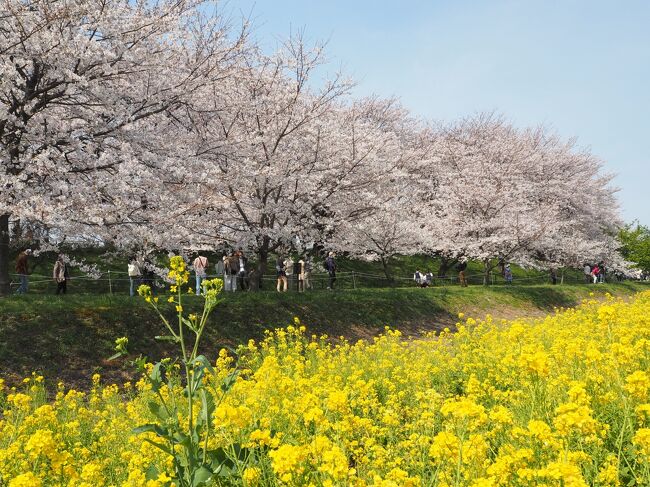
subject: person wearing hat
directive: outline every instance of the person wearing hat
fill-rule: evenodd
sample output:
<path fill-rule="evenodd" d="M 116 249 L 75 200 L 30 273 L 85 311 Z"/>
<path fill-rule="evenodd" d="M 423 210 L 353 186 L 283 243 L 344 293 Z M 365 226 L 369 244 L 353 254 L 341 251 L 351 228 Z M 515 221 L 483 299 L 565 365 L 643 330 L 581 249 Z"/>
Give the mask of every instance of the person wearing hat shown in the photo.
<path fill-rule="evenodd" d="M 28 292 L 29 283 L 28 280 L 28 256 L 32 254 L 32 249 L 26 249 L 18 254 L 16 263 L 15 270 L 18 275 L 20 283 L 19 287 L 16 291 L 16 294 L 24 294 Z"/>

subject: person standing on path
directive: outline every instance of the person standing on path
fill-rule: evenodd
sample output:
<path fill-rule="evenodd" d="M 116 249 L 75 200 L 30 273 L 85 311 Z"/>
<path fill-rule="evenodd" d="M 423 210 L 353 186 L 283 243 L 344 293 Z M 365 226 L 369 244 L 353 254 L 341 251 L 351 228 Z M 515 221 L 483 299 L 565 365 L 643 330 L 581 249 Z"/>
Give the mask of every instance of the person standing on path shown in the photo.
<path fill-rule="evenodd" d="M 334 252 L 329 252 L 328 256 L 325 261 L 325 267 L 328 273 L 329 277 L 329 284 L 328 289 L 333 291 L 336 280 L 336 267 L 335 256 Z"/>
<path fill-rule="evenodd" d="M 593 284 L 596 284 L 598 281 L 598 277 L 600 273 L 600 269 L 598 265 L 594 265 L 594 266 L 591 271 L 592 281 L 593 279 Z"/>
<path fill-rule="evenodd" d="M 460 283 L 461 287 L 467 287 L 467 282 L 466 278 L 465 271 L 467 267 L 467 263 L 463 261 L 458 264 L 457 267 L 459 283 Z"/>
<path fill-rule="evenodd" d="M 141 268 L 140 264 L 137 259 L 136 256 L 132 256 L 129 262 L 128 267 L 128 273 L 130 284 L 130 296 L 133 297 L 134 296 L 138 286 L 140 285 L 142 276 Z"/>
<path fill-rule="evenodd" d="M 247 264 L 247 258 L 246 258 L 242 248 L 240 247 L 236 254 L 238 258 L 238 275 L 237 273 L 238 288 L 242 291 L 247 291 L 249 287 L 247 280 L 247 274 L 246 270 Z"/>
<path fill-rule="evenodd" d="M 553 285 L 556 285 L 557 283 L 557 270 L 553 267 L 551 267 L 550 272 L 551 281 Z"/>
<path fill-rule="evenodd" d="M 302 258 L 297 262 L 298 276 L 298 292 L 304 292 L 305 290 L 305 274 L 306 276 L 305 267 L 305 262 Z"/>
<path fill-rule="evenodd" d="M 29 286 L 28 277 L 28 256 L 32 254 L 31 249 L 26 249 L 18 254 L 16 263 L 15 270 L 19 277 L 20 284 L 17 290 L 16 289 L 16 294 L 27 294 Z"/>
<path fill-rule="evenodd" d="M 587 284 L 591 283 L 592 280 L 591 275 L 591 270 L 592 270 L 591 266 L 587 263 L 584 265 L 583 272 L 585 277 L 585 281 Z"/>
<path fill-rule="evenodd" d="M 225 282 L 225 256 L 223 256 L 215 265 L 215 272 L 217 276 L 218 277 L 224 280 L 224 284 Z"/>
<path fill-rule="evenodd" d="M 206 270 L 209 264 L 207 257 L 199 255 L 198 254 L 194 261 L 193 264 L 196 280 L 196 294 L 197 296 L 201 295 L 201 285 L 202 281 L 206 278 Z"/>
<path fill-rule="evenodd" d="M 296 278 L 294 271 L 294 262 L 290 254 L 285 260 L 283 264 L 284 268 L 285 275 L 287 280 L 287 287 L 293 290 L 295 286 L 294 285 Z"/>
<path fill-rule="evenodd" d="M 507 285 L 512 285 L 513 281 L 513 276 L 510 264 L 506 264 L 505 269 L 505 276 L 504 274 L 505 280 Z"/>
<path fill-rule="evenodd" d="M 312 289 L 312 285 L 310 281 L 311 274 L 312 270 L 312 262 L 310 256 L 306 256 L 304 259 L 303 270 L 303 290 Z"/>
<path fill-rule="evenodd" d="M 277 283 L 276 288 L 277 292 L 286 292 L 288 287 L 288 283 L 284 265 L 282 258 L 279 255 L 276 261 Z"/>
<path fill-rule="evenodd" d="M 59 254 L 54 266 L 53 271 L 53 278 L 57 284 L 56 294 L 58 295 L 61 293 L 66 295 L 67 289 L 67 282 L 69 278 L 69 274 L 67 265 L 65 262 L 63 254 Z"/>

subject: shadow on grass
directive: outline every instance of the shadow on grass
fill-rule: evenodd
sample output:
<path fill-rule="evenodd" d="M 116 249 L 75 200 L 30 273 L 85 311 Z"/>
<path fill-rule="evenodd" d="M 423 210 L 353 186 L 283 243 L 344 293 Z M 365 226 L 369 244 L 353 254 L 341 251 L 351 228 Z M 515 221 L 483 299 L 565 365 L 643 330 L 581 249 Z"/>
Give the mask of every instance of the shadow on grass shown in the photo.
<path fill-rule="evenodd" d="M 496 316 L 519 316 L 537 310 L 548 312 L 554 308 L 574 306 L 591 292 L 601 296 L 608 292 L 620 295 L 630 295 L 650 287 L 623 282 L 614 286 L 504 286 L 459 288 L 455 287 L 372 289 L 320 291 L 303 294 L 266 292 L 227 294 L 211 316 L 201 351 L 211 360 L 215 359 L 220 348 L 245 343 L 250 339 L 261 339 L 266 330 L 286 326 L 293 323 L 295 316 L 307 326 L 308 334 L 326 334 L 332 338 L 342 336 L 351 341 L 370 339 L 382 332 L 385 326 L 400 329 L 407 337 L 454 326 L 458 311 L 489 312 Z M 133 378 L 133 369 L 128 360 L 105 362 L 112 352 L 116 337 L 127 336 L 132 359 L 141 354 L 154 361 L 175 352 L 169 344 L 154 340 L 155 335 L 166 335 L 165 330 L 155 312 L 140 299 L 122 296 L 70 295 L 64 297 L 36 295 L 0 298 L 0 376 L 10 383 L 16 383 L 33 371 L 43 373 L 52 381 L 62 380 L 67 384 L 87 389 L 92 374 L 97 370 L 109 381 L 119 382 Z M 183 303 L 187 313 L 197 312 L 202 304 L 200 298 L 191 296 Z M 173 312 L 163 298 L 161 304 L 169 318 L 173 318 Z"/>

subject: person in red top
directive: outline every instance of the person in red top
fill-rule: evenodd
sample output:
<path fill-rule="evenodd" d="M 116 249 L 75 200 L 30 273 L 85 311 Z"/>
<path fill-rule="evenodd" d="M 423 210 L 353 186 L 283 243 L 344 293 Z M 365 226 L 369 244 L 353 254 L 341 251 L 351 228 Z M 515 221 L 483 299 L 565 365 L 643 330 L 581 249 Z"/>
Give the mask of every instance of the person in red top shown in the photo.
<path fill-rule="evenodd" d="M 593 280 L 593 282 L 594 284 L 598 282 L 598 276 L 600 272 L 600 269 L 598 265 L 595 265 L 592 269 L 591 273 Z"/>
<path fill-rule="evenodd" d="M 28 256 L 32 253 L 31 249 L 26 249 L 18 254 L 16 263 L 15 270 L 19 277 L 20 284 L 17 290 L 16 289 L 16 294 L 24 294 L 28 292 L 29 283 L 28 282 Z"/>

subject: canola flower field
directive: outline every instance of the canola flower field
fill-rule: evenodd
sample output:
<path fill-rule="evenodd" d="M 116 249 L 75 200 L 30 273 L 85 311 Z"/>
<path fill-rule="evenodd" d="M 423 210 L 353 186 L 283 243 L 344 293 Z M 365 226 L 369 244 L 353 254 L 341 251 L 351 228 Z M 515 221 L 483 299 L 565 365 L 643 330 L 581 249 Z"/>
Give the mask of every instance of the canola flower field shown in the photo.
<path fill-rule="evenodd" d="M 209 441 L 224 449 L 224 463 L 233 475 L 212 480 L 214 485 L 361 486 L 615 486 L 650 485 L 650 292 L 643 292 L 629 303 L 611 298 L 604 302 L 586 301 L 576 309 L 561 310 L 543 319 L 505 322 L 477 321 L 459 315 L 458 331 L 408 341 L 391 329 L 371 342 L 346 343 L 309 335 L 299 322 L 238 349 L 240 373 L 230 391 L 220 395 L 219 385 L 231 372 L 235 359 L 223 350 L 208 384 L 221 399 L 212 413 L 216 431 Z M 161 487 L 171 485 L 170 457 L 152 444 L 153 434 L 133 435 L 133 427 L 153 421 L 151 406 L 154 393 L 145 378 L 136 384 L 104 385 L 98 375 L 93 377 L 94 388 L 86 394 L 60 386 L 56 397 L 47 397 L 41 376 L 33 375 L 19 389 L 0 386 L 0 486 L 18 487 L 59 486 L 131 486 Z"/>

